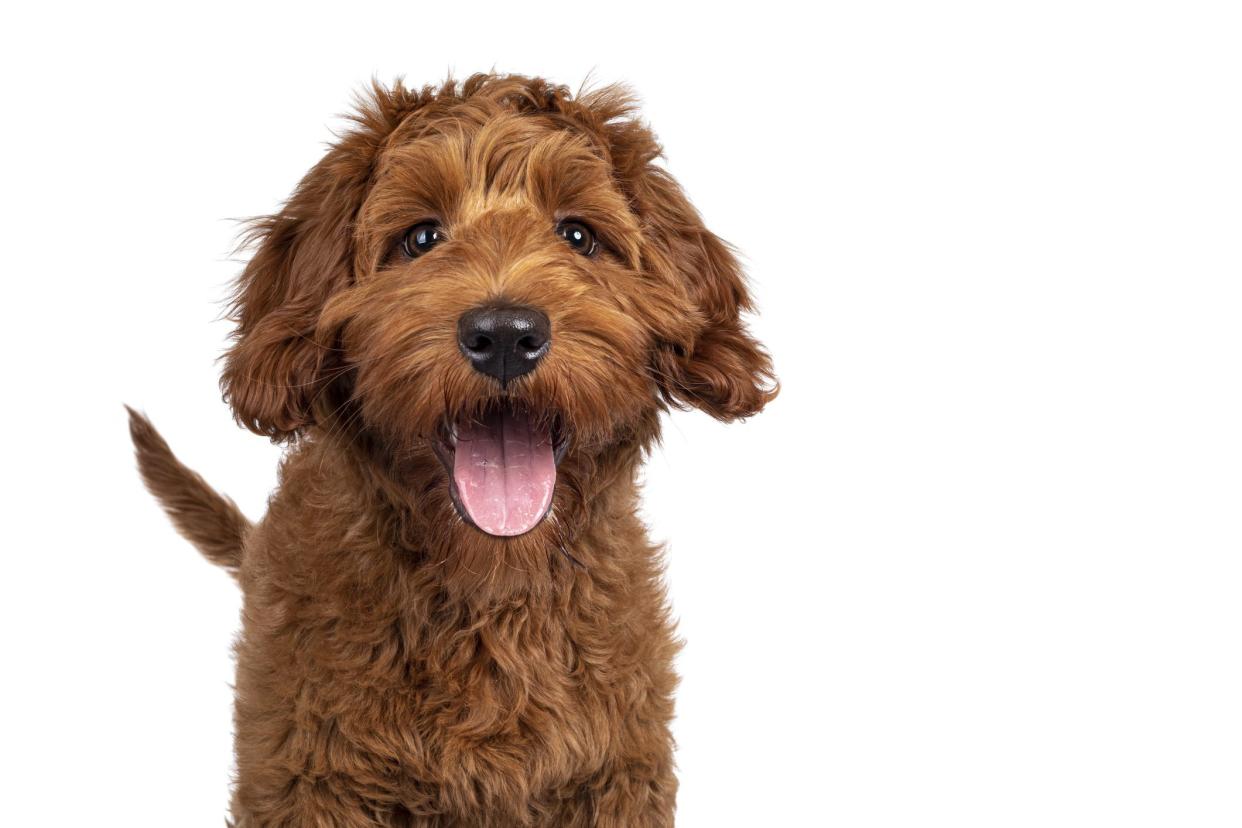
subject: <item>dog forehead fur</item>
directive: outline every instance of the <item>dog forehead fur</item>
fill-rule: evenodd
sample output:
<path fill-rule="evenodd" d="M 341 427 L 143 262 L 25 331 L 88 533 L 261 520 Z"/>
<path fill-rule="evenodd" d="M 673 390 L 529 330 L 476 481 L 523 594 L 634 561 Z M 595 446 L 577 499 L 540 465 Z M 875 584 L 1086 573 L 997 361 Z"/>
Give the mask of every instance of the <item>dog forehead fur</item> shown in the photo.
<path fill-rule="evenodd" d="M 613 88 L 577 96 L 537 78 L 479 75 L 437 88 L 376 87 L 341 137 L 277 213 L 254 226 L 255 253 L 239 279 L 233 310 L 237 333 L 225 359 L 222 386 L 239 423 L 289 446 L 267 514 L 254 526 L 174 459 L 149 423 L 135 415 L 132 427 L 144 478 L 178 525 L 211 559 L 235 570 L 245 598 L 237 655 L 235 824 L 239 826 L 671 825 L 676 790 L 670 734 L 676 643 L 662 585 L 660 556 L 638 518 L 636 474 L 667 406 L 695 406 L 724 421 L 756 414 L 776 393 L 769 360 L 739 318 L 750 303 L 738 264 L 727 246 L 707 230 L 673 179 L 656 162 L 660 148 L 623 91 Z M 445 419 L 471 413 L 504 398 L 516 399 L 539 417 L 556 418 L 572 439 L 559 467 L 549 518 L 519 537 L 494 538 L 465 523 L 452 505 L 446 472 L 430 446 Z M 464 312 L 489 302 L 538 307 L 551 321 L 552 347 L 537 368 L 505 389 L 472 369 L 457 347 L 456 321 Z M 446 241 L 414 261 L 393 253 L 404 231 L 429 218 L 442 224 Z M 581 257 L 553 231 L 567 217 L 587 223 L 602 241 L 598 256 Z"/>

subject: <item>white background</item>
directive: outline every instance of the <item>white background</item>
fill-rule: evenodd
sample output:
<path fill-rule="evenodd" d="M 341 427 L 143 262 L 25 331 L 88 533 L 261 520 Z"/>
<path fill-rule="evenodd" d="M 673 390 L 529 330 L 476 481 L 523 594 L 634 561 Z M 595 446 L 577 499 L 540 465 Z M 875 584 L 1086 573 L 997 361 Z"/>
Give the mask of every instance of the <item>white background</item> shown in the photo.
<path fill-rule="evenodd" d="M 133 473 L 121 402 L 145 408 L 182 456 L 257 518 L 273 483 L 277 449 L 235 427 L 218 397 L 215 362 L 228 332 L 219 303 L 239 265 L 229 257 L 238 218 L 273 210 L 320 155 L 351 95 L 373 76 L 421 84 L 485 69 L 633 84 L 667 150 L 668 162 L 714 230 L 744 250 L 761 310 L 753 328 L 770 346 L 785 390 L 765 414 L 739 426 L 677 413 L 649 467 L 646 506 L 654 537 L 670 541 L 670 590 L 686 641 L 678 709 L 681 826 L 1235 826 L 1242 822 L 1242 390 L 1242 238 L 1242 28 L 1226 3 L 904 3 L 711 5 L 530 3 L 137 6 L 28 4 L 7 10 L 0 40 L 4 322 L 3 435 L 1 821 L 8 825 L 221 825 L 231 763 L 229 649 L 240 605 L 234 585 L 174 534 Z"/>

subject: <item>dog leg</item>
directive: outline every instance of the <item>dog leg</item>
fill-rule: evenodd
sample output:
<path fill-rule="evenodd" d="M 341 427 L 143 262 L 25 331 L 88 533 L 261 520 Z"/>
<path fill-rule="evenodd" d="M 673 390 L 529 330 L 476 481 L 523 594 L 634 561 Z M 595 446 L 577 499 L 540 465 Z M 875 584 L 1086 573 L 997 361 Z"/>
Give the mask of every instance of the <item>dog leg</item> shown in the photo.
<path fill-rule="evenodd" d="M 267 781 L 274 783 L 260 791 L 253 785 L 239 785 L 233 804 L 234 828 L 387 828 L 391 823 L 355 799 L 346 798 L 322 782 L 287 778 L 283 784 L 277 784 L 273 776 Z"/>
<path fill-rule="evenodd" d="M 386 779 L 378 778 L 372 763 L 340 737 L 335 720 L 303 721 L 298 727 L 282 717 L 270 713 L 259 715 L 256 707 L 246 707 L 248 715 L 240 719 L 237 735 L 238 777 L 231 808 L 238 828 L 390 828 L 397 821 L 392 818 L 393 801 L 379 802 L 362 792 L 386 789 Z"/>
<path fill-rule="evenodd" d="M 590 826 L 594 828 L 673 828 L 677 782 L 672 770 L 671 755 L 664 761 L 659 761 L 654 767 L 647 761 L 619 763 L 608 770 L 591 785 L 590 808 L 590 819 L 579 823 L 580 815 L 563 824 Z"/>
<path fill-rule="evenodd" d="M 598 828 L 672 828 L 674 821 L 675 786 L 658 786 L 654 788 L 647 782 L 635 784 L 629 782 L 614 781 L 602 800 L 597 805 L 597 811 L 593 825 Z"/>

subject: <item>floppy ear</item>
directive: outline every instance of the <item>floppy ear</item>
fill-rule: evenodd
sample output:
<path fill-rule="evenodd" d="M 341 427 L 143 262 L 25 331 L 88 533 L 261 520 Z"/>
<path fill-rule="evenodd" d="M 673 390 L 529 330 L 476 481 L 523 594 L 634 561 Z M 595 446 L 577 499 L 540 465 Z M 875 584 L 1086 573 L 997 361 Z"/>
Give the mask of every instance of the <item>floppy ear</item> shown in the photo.
<path fill-rule="evenodd" d="M 236 323 L 232 344 L 224 356 L 221 388 L 239 423 L 276 441 L 294 437 L 314 421 L 315 401 L 333 376 L 328 364 L 335 343 L 316 330 L 326 299 L 352 281 L 354 249 L 352 238 L 353 224 L 367 192 L 373 165 L 383 140 L 414 106 L 416 97 L 398 84 L 390 92 L 375 85 L 371 99 L 363 102 L 352 119 L 356 123 L 305 176 L 279 213 L 254 222 L 248 238 L 258 247 L 238 280 L 231 307 L 231 317 Z"/>
<path fill-rule="evenodd" d="M 662 342 L 656 353 L 654 369 L 663 395 L 672 405 L 693 405 L 725 422 L 757 414 L 780 390 L 768 354 L 749 333 L 741 320 L 741 312 L 753 309 L 740 265 L 729 246 L 707 229 L 677 183 L 664 170 L 651 164 L 649 158 L 632 184 L 634 202 L 639 211 L 646 238 L 644 268 L 665 271 L 685 284 L 689 299 L 697 313 L 699 324 Z"/>

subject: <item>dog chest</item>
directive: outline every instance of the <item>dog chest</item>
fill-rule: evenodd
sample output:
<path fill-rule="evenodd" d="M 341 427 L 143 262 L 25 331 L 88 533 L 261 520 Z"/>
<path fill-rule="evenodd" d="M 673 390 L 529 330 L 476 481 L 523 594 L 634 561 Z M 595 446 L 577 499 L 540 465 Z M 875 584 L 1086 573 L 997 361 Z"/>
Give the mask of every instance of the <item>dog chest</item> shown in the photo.
<path fill-rule="evenodd" d="M 448 619 L 438 626 L 425 618 L 403 619 L 388 625 L 383 637 L 374 637 L 365 652 L 338 626 L 315 651 L 326 654 L 334 669 L 325 672 L 325 664 L 309 665 L 307 676 L 331 677 L 333 688 L 319 688 L 339 733 L 368 767 L 398 769 L 400 787 L 418 791 L 418 798 L 468 799 L 489 792 L 502 797 L 537 798 L 592 777 L 605 762 L 615 738 L 615 712 L 623 703 L 594 659 L 564 625 L 520 611 L 510 611 L 471 625 Z"/>

